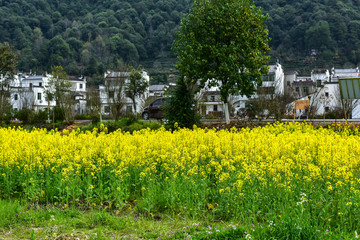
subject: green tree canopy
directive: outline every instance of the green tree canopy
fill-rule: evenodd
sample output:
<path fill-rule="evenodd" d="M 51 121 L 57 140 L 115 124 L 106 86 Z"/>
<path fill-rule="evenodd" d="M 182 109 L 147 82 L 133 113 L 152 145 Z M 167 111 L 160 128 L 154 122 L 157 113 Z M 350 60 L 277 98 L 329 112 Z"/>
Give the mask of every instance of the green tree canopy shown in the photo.
<path fill-rule="evenodd" d="M 11 77 L 15 74 L 17 63 L 17 54 L 12 46 L 5 42 L 6 43 L 0 44 L 0 76 L 1 74 L 4 78 Z"/>
<path fill-rule="evenodd" d="M 222 99 L 225 104 L 225 113 L 228 121 L 228 113 L 227 104 L 229 95 L 234 93 L 249 96 L 255 92 L 257 86 L 261 84 L 261 76 L 267 73 L 268 69 L 267 65 L 269 59 L 265 54 L 270 50 L 268 44 L 268 32 L 263 25 L 267 17 L 262 14 L 261 9 L 255 7 L 253 1 L 247 0 L 195 0 L 192 11 L 181 23 L 179 32 L 173 48 L 178 59 L 177 68 L 188 80 L 194 83 L 200 81 L 200 86 L 204 87 L 206 83 L 210 86 L 219 86 Z"/>
<path fill-rule="evenodd" d="M 136 113 L 137 109 L 136 108 L 136 97 L 139 97 L 144 94 L 144 93 L 149 85 L 149 83 L 142 73 L 144 72 L 140 67 L 137 69 L 132 68 L 129 77 L 129 81 L 126 85 L 126 89 L 125 90 L 126 96 L 130 98 L 132 100 L 134 109 L 134 113 Z"/>

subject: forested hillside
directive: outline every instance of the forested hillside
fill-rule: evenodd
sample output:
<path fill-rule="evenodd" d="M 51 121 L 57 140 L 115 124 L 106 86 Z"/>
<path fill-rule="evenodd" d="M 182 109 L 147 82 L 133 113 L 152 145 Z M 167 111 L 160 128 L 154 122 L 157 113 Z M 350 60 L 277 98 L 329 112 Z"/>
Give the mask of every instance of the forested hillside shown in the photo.
<path fill-rule="evenodd" d="M 173 68 L 175 61 L 171 51 L 171 46 L 181 18 L 187 15 L 192 4 L 192 0 L 76 0 L 0 0 L 0 42 L 9 42 L 20 52 L 19 63 L 19 70 L 38 72 L 48 71 L 52 65 L 63 65 L 68 74 L 82 74 L 95 77 L 101 76 L 105 69 L 118 67 L 120 61 L 135 65 L 140 63 L 150 70 L 156 82 L 166 81 Z M 347 0 L 343 1 L 329 0 L 303 0 L 299 1 L 281 0 L 255 0 L 256 5 L 262 7 L 269 16 L 266 24 L 269 30 L 272 61 L 279 59 L 287 69 L 298 70 L 307 70 L 314 67 L 349 66 L 356 66 L 360 61 L 360 0 Z"/>
<path fill-rule="evenodd" d="M 271 53 L 273 58 L 279 58 L 284 63 L 287 68 L 293 68 L 293 70 L 308 70 L 315 67 L 352 67 L 359 64 L 360 60 L 360 0 L 342 0 L 344 1 L 331 0 L 255 0 L 256 4 L 264 9 L 264 12 L 269 14 L 267 25 L 271 39 L 271 45 L 273 49 Z"/>
<path fill-rule="evenodd" d="M 120 59 L 127 63 L 134 65 L 141 63 L 155 69 L 167 67 L 168 72 L 170 67 L 163 66 L 162 61 L 168 62 L 168 58 L 172 59 L 171 47 L 174 36 L 181 19 L 188 11 L 192 4 L 191 0 L 136 0 L 130 1 L 120 0 L 106 0 L 102 1 L 92 0 L 0 0 L 0 42 L 9 41 L 16 49 L 21 50 L 19 69 L 27 71 L 31 70 L 39 72 L 49 70 L 52 65 L 63 65 L 69 74 L 82 74 L 90 76 L 103 73 L 106 68 L 116 68 Z M 159 81 L 165 80 L 165 76 L 157 76 Z"/>

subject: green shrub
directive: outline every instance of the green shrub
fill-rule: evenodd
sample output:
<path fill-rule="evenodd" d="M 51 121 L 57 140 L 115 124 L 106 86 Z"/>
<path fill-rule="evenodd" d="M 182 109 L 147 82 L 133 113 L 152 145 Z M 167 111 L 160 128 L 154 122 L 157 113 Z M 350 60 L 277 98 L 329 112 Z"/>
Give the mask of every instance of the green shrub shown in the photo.
<path fill-rule="evenodd" d="M 77 114 L 75 117 L 76 120 L 92 120 L 92 115 L 86 114 Z"/>
<path fill-rule="evenodd" d="M 95 124 L 99 122 L 100 122 L 100 115 L 98 114 L 92 114 L 91 116 L 90 114 L 90 119 L 93 124 Z"/>
<path fill-rule="evenodd" d="M 27 124 L 31 122 L 32 117 L 33 113 L 33 110 L 29 109 L 22 109 L 15 112 L 15 118 L 19 120 L 20 122 L 21 120 L 23 124 Z"/>
<path fill-rule="evenodd" d="M 48 112 L 44 110 L 39 110 L 38 112 L 34 111 L 32 114 L 32 118 L 30 123 L 45 123 L 47 121 L 48 117 Z"/>

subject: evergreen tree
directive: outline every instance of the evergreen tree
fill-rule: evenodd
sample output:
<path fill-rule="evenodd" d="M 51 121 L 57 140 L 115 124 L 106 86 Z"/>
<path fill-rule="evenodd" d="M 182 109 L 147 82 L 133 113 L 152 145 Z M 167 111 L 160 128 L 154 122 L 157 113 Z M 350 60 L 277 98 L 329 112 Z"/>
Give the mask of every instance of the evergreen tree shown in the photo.
<path fill-rule="evenodd" d="M 195 125 L 199 124 L 200 120 L 200 117 L 195 108 L 194 93 L 192 85 L 185 81 L 184 77 L 178 77 L 177 84 L 174 88 L 170 89 L 170 94 L 169 92 L 170 97 L 165 101 L 164 108 L 164 117 L 168 120 L 168 124 L 172 127 L 176 125 L 176 122 L 179 127 L 191 128 Z"/>

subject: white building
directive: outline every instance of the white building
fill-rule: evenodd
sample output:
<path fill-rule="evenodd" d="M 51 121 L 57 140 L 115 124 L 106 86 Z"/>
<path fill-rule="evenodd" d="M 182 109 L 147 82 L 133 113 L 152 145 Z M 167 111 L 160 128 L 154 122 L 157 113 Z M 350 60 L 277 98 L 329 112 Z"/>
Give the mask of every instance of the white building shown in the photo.
<path fill-rule="evenodd" d="M 359 78 L 360 76 L 359 68 L 358 67 L 353 69 L 337 69 L 333 67 L 331 70 L 331 82 L 338 82 L 338 78 Z"/>
<path fill-rule="evenodd" d="M 164 94 L 169 87 L 169 85 L 150 85 L 149 88 L 149 97 L 163 97 L 164 95 Z"/>
<path fill-rule="evenodd" d="M 303 97 L 302 99 L 307 99 L 310 95 L 310 106 L 316 115 L 321 116 L 326 113 L 333 111 L 343 111 L 343 107 L 341 102 L 340 87 L 339 89 L 338 78 L 359 78 L 359 68 L 349 69 L 339 69 L 331 68 L 331 75 L 328 70 L 318 71 L 312 71 L 311 79 L 314 83 L 315 91 L 308 96 Z M 352 112 L 352 118 L 360 118 L 360 112 L 359 101 L 355 100 L 353 103 L 354 108 Z M 299 114 L 297 112 L 297 117 Z"/>
<path fill-rule="evenodd" d="M 201 90 L 202 97 L 199 103 L 200 107 L 200 111 L 202 115 L 207 116 L 213 115 L 214 116 L 222 116 L 224 111 L 223 102 L 221 101 L 221 97 L 219 87 L 211 87 L 209 88 L 206 84 L 205 89 Z M 261 87 L 265 92 L 273 94 L 282 95 L 285 93 L 285 88 L 284 73 L 281 64 L 277 63 L 276 65 L 270 65 L 268 74 L 262 77 L 263 82 Z M 239 94 L 229 96 L 229 102 L 232 107 L 234 114 L 244 111 L 246 103 L 249 99 L 245 96 Z M 256 99 L 258 96 L 256 94 L 251 97 Z"/>
<path fill-rule="evenodd" d="M 126 96 L 125 92 L 126 86 L 129 82 L 129 78 L 130 72 L 115 72 L 109 71 L 104 74 L 104 84 L 99 86 L 101 105 L 101 113 L 104 115 L 110 115 L 112 111 L 112 107 L 116 104 L 123 104 L 121 111 L 124 113 L 129 112 L 135 113 L 132 100 Z M 148 87 L 144 94 L 140 97 L 135 97 L 136 107 L 136 112 L 141 113 L 144 106 L 145 101 L 149 96 L 149 89 Z M 143 78 L 148 82 L 150 81 L 149 75 L 144 70 L 142 73 Z"/>
<path fill-rule="evenodd" d="M 277 63 L 277 64 L 269 66 L 269 70 L 268 75 L 263 76 L 262 81 L 263 81 L 261 87 L 264 93 L 279 95 L 283 95 L 285 94 L 286 86 L 284 71 L 283 70 L 281 64 Z M 231 97 L 231 101 L 233 105 L 235 112 L 236 113 L 240 113 L 244 111 L 246 107 L 246 103 L 249 99 L 245 96 L 238 95 L 234 95 L 232 96 Z M 250 98 L 256 98 L 258 97 L 257 93 Z"/>
<path fill-rule="evenodd" d="M 45 87 L 49 84 L 49 80 L 52 76 L 50 74 L 38 75 L 34 75 L 23 73 L 18 73 L 13 79 L 10 83 L 10 101 L 13 109 L 16 110 L 25 109 L 44 110 L 48 108 L 48 106 L 53 107 L 56 105 L 55 100 L 48 102 L 44 93 Z M 71 90 L 74 94 L 74 97 L 76 101 L 76 105 L 74 107 L 74 114 L 86 113 L 86 77 L 69 77 L 68 81 L 72 84 Z"/>

